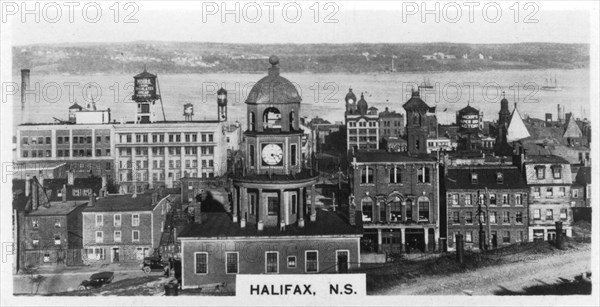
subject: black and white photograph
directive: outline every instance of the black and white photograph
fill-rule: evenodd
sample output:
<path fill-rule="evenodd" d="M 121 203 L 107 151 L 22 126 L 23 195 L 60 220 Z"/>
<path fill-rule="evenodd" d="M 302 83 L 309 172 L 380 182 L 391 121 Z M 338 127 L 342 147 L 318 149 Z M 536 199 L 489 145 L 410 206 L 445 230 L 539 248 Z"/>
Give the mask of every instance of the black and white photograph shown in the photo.
<path fill-rule="evenodd" d="M 2 306 L 205 306 L 387 306 L 501 306 L 599 306 L 598 190 L 591 183 L 598 180 L 599 66 L 600 4 L 596 2 L 508 1 L 111 1 L 1 1 L 0 21 L 2 169 L 0 227 L 2 242 Z"/>

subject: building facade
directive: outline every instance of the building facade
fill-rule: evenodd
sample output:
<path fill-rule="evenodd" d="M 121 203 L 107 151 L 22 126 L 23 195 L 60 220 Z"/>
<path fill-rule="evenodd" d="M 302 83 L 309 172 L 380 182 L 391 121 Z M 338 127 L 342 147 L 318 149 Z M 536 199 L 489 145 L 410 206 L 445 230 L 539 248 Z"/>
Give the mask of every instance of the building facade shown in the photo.
<path fill-rule="evenodd" d="M 352 161 L 352 175 L 353 201 L 359 211 L 361 211 L 364 230 L 363 247 L 364 251 L 385 252 L 397 252 L 415 249 L 423 251 L 431 251 L 439 249 L 439 230 L 440 222 L 439 199 L 439 168 L 436 160 L 426 157 L 409 156 L 404 153 L 372 152 L 359 152 Z"/>
<path fill-rule="evenodd" d="M 88 204 L 82 212 L 82 233 L 84 260 L 87 264 L 98 265 L 107 263 L 130 262 L 141 262 L 143 258 L 152 255 L 159 246 L 161 234 L 164 228 L 166 216 L 170 209 L 169 204 L 172 200 L 170 195 L 163 195 L 158 191 L 153 193 L 139 194 L 134 196 L 128 195 L 112 195 L 104 198 L 94 199 Z"/>
<path fill-rule="evenodd" d="M 526 182 L 530 190 L 529 195 L 529 241 L 539 240 L 550 241 L 556 239 L 556 222 L 562 222 L 564 235 L 572 237 L 572 227 L 573 215 L 571 203 L 571 186 L 573 182 L 571 171 L 571 167 L 568 161 L 560 157 L 551 155 L 528 155 L 521 154 L 518 159 L 522 166 Z"/>
<path fill-rule="evenodd" d="M 351 88 L 345 98 L 346 104 L 346 110 L 345 115 L 347 138 L 347 151 L 358 150 L 378 150 L 380 137 L 379 117 L 376 110 L 370 110 L 363 94 L 357 103 L 356 98 Z"/>
<path fill-rule="evenodd" d="M 380 133 L 379 131 L 380 138 L 387 140 L 391 137 L 399 137 L 404 136 L 405 132 L 404 118 L 404 114 L 391 111 L 386 107 L 384 111 L 379 113 L 379 123 Z"/>
<path fill-rule="evenodd" d="M 518 168 L 511 165 L 465 165 L 448 167 L 445 177 L 445 201 L 442 207 L 447 213 L 447 218 L 444 222 L 447 228 L 448 250 L 456 250 L 456 234 L 463 234 L 465 249 L 478 249 L 482 246 L 491 248 L 528 241 L 528 223 L 529 219 L 528 204 L 528 188 Z"/>

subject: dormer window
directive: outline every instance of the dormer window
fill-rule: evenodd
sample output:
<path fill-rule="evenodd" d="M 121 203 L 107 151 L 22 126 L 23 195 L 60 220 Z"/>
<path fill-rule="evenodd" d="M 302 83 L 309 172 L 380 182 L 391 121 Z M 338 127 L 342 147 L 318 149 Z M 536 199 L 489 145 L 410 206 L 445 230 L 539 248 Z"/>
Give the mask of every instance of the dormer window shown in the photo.
<path fill-rule="evenodd" d="M 499 184 L 503 184 L 504 180 L 504 178 L 503 173 L 499 172 L 497 174 L 497 183 Z"/>
<path fill-rule="evenodd" d="M 33 219 L 32 222 L 32 227 L 37 229 L 39 227 L 39 223 L 37 219 Z"/>
<path fill-rule="evenodd" d="M 478 174 L 476 173 L 471 173 L 471 183 L 473 184 L 477 184 L 478 182 Z"/>
<path fill-rule="evenodd" d="M 561 179 L 562 177 L 562 166 L 560 165 L 554 165 L 550 168 L 552 168 L 552 172 L 554 180 L 555 179 Z"/>
<path fill-rule="evenodd" d="M 535 165 L 536 175 L 537 179 L 545 179 L 545 166 L 541 165 L 537 165 L 536 167 Z"/>

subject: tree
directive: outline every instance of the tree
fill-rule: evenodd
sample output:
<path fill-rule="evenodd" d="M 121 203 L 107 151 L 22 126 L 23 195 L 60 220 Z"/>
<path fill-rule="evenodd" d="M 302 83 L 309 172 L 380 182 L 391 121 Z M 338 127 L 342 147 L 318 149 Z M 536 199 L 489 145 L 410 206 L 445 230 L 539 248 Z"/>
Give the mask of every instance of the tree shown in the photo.
<path fill-rule="evenodd" d="M 46 278 L 46 277 L 39 274 L 37 274 L 38 270 L 38 268 L 31 264 L 27 264 L 23 270 L 23 273 L 27 275 L 30 282 L 32 288 L 31 291 L 32 294 L 37 294 L 39 290 L 39 288 L 41 284 Z M 34 291 L 35 288 L 35 293 Z"/>

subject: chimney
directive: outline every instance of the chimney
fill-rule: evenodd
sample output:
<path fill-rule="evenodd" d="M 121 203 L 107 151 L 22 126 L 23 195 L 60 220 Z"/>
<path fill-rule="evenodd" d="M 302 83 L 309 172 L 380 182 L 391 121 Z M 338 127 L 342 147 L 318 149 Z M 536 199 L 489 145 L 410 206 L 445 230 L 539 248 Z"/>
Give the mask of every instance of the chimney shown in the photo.
<path fill-rule="evenodd" d="M 196 198 L 199 193 L 197 187 L 194 187 L 194 191 L 193 195 L 192 204 L 194 208 L 194 219 L 195 223 L 200 224 L 201 224 L 201 200 L 199 203 Z"/>
<path fill-rule="evenodd" d="M 29 197 L 31 190 L 31 179 L 29 175 L 26 175 L 25 184 L 25 196 L 28 197 Z"/>
<path fill-rule="evenodd" d="M 30 87 L 30 70 L 28 69 L 22 69 L 21 72 L 22 81 L 21 84 L 21 123 L 24 123 L 26 120 L 26 112 L 25 108 L 27 104 L 27 99 L 26 94 Z"/>
<path fill-rule="evenodd" d="M 572 115 L 571 111 L 570 113 L 566 113 L 565 118 L 565 123 L 568 123 L 572 116 Z"/>
<path fill-rule="evenodd" d="M 67 191 L 66 184 L 64 184 L 62 188 L 62 202 L 66 202 L 67 200 Z"/>
<path fill-rule="evenodd" d="M 71 186 L 75 185 L 74 184 L 74 174 L 72 170 L 68 170 L 70 171 L 67 171 L 67 184 Z"/>
<path fill-rule="evenodd" d="M 349 214 L 348 216 L 350 225 L 356 225 L 356 208 L 355 199 L 353 194 L 352 193 L 349 197 Z"/>
<path fill-rule="evenodd" d="M 563 113 L 562 113 L 560 104 L 557 104 L 557 121 L 560 123 L 562 123 L 563 115 Z"/>
<path fill-rule="evenodd" d="M 96 203 L 96 195 L 97 194 L 94 193 L 90 194 L 89 205 L 88 203 L 89 207 L 94 207 Z"/>
<path fill-rule="evenodd" d="M 32 181 L 31 185 L 32 187 L 31 191 L 32 195 L 32 211 L 37 211 L 39 204 L 39 196 L 37 184 L 37 178 L 34 176 L 31 181 Z"/>

